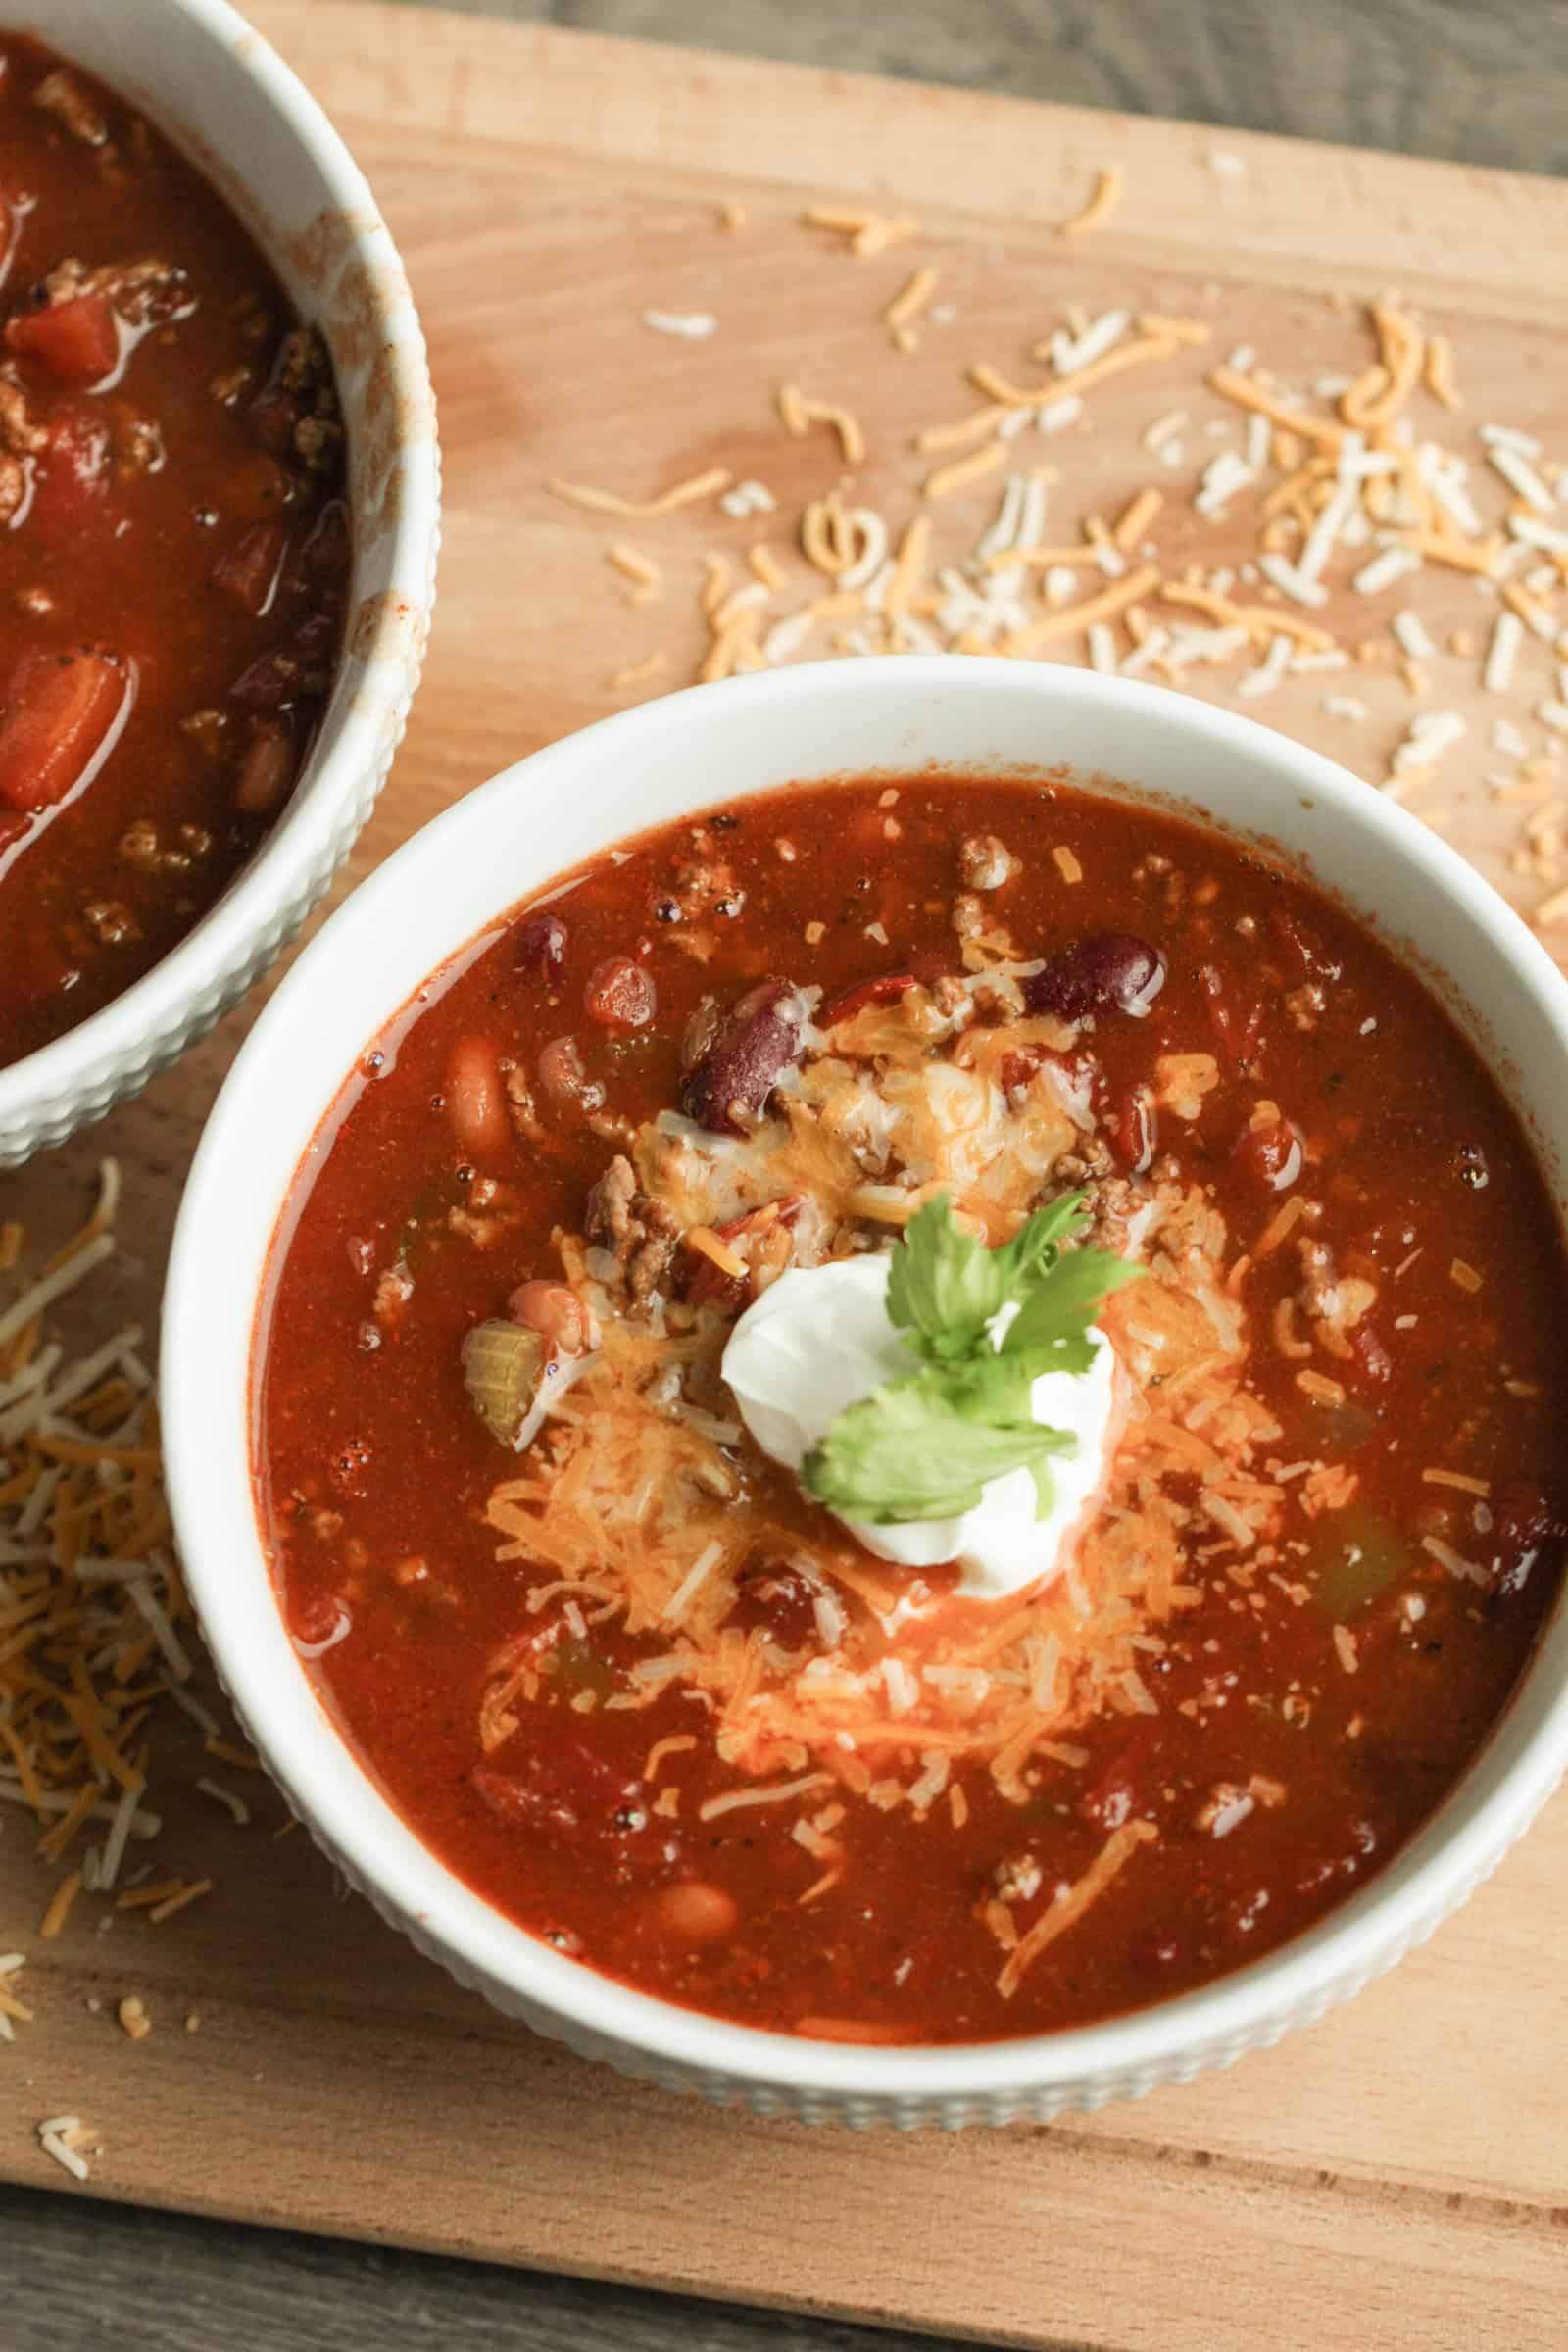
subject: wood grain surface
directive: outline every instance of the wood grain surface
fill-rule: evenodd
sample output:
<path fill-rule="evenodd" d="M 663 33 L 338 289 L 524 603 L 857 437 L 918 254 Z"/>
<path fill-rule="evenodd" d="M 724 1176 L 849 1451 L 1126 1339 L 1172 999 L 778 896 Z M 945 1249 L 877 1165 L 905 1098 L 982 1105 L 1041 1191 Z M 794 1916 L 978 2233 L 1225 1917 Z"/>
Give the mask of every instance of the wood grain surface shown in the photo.
<path fill-rule="evenodd" d="M 1262 2342 L 1351 2352 L 1559 2344 L 1567 2202 L 1563 2094 L 1548 2062 L 1568 2021 L 1557 1951 L 1568 1815 L 1561 1802 L 1438 1941 L 1335 2018 L 1225 2077 L 1044 2130 L 874 2141 L 724 2116 L 622 2083 L 502 2023 L 332 1889 L 330 1871 L 265 1793 L 244 1834 L 180 1786 L 199 1767 L 174 1736 L 164 1757 L 167 1860 L 217 1877 L 214 1899 L 158 1930 L 127 1914 L 102 1935 L 87 1904 L 28 1967 L 38 2019 L 0 2060 L 0 2178 L 69 2190 L 32 2144 L 36 2117 L 76 2109 L 104 2138 L 90 2194 L 578 2273 L 619 2282 L 612 2297 L 420 2263 L 281 2239 L 274 2257 L 125 2211 L 72 2240 L 68 2200 L 18 2194 L 6 2208 L 22 2352 L 87 2342 L 83 2298 L 102 2282 L 119 2343 L 348 2345 L 416 2315 L 427 2341 L 671 2343 L 641 2283 L 999 2342 L 1143 2352 L 1254 2352 Z M 824 381 L 876 382 L 870 483 L 888 496 L 913 423 L 962 410 L 961 360 L 984 348 L 1006 363 L 1062 300 L 1208 304 L 1220 349 L 1246 338 L 1298 373 L 1344 364 L 1359 330 L 1322 297 L 1396 282 L 1453 331 L 1475 399 L 1523 423 L 1561 424 L 1559 297 L 1541 256 L 1568 251 L 1568 190 L 1543 183 L 1227 136 L 1247 162 L 1245 206 L 1209 168 L 1210 133 L 612 43 L 339 0 L 267 0 L 253 11 L 350 135 L 404 250 L 430 337 L 448 462 L 447 543 L 431 665 L 392 785 L 352 863 L 356 879 L 429 813 L 505 762 L 613 706 L 610 672 L 659 641 L 684 665 L 702 642 L 685 595 L 637 614 L 607 587 L 603 529 L 545 496 L 544 476 L 670 478 L 718 459 L 799 496 L 813 459 L 774 426 L 769 387 L 804 362 Z M 133 1106 L 0 1187 L 0 1204 L 45 1238 L 75 1220 L 104 1149 L 124 1164 L 123 1249 L 109 1302 L 151 1322 L 182 1168 L 258 998 Z M 962 314 L 962 342 L 890 366 L 866 274 L 803 239 L 796 216 L 812 194 L 916 201 Z M 1128 431 L 1150 404 L 1116 394 L 1073 456 L 1084 495 L 1124 491 Z M 1065 254 L 1053 230 L 1108 160 L 1124 164 L 1133 195 L 1113 230 Z M 27 1944 L 43 1892 L 24 1840 L 0 1836 L 0 1943 Z M 836 2327 L 685 2315 L 682 2342 L 850 2344 Z M 1508 888 L 1504 826 L 1472 777 L 1451 794 L 1455 835 Z M 635 326 L 644 303 L 723 314 L 712 346 L 667 346 Z M 695 576 L 702 544 L 753 535 L 709 518 L 659 525 L 660 559 Z M 181 2314 L 137 2300 L 130 2281 L 156 2264 L 188 2294 Z M 156 2030 L 132 2046 L 108 2013 L 131 1989 L 147 2000 Z M 1267 715 L 1323 741 L 1319 701 L 1299 694 Z M 714 232 L 719 197 L 751 206 L 746 239 Z M 222 2283 L 230 2255 L 273 2312 Z"/>

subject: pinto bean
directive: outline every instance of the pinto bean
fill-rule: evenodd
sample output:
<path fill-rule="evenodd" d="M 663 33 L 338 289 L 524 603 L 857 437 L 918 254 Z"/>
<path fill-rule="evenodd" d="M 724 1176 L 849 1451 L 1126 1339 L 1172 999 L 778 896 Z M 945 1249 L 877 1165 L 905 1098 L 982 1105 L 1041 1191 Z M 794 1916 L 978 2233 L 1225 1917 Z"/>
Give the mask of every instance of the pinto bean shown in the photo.
<path fill-rule="evenodd" d="M 622 955 L 601 960 L 590 975 L 584 993 L 584 1007 L 589 1017 L 604 1027 L 630 1029 L 644 1028 L 653 1020 L 657 1005 L 657 990 L 654 980 L 644 967 Z"/>
<path fill-rule="evenodd" d="M 598 1336 L 577 1297 L 564 1284 L 538 1279 L 526 1281 L 512 1292 L 506 1304 L 511 1320 L 535 1333 L 566 1355 L 576 1356 L 595 1344 Z"/>
<path fill-rule="evenodd" d="M 652 1924 L 672 1940 L 691 1946 L 701 1946 L 722 1940 L 732 1933 L 739 1919 L 739 1908 L 733 1897 L 720 1887 L 705 1881 L 689 1880 L 663 1886 L 651 1900 Z"/>
<path fill-rule="evenodd" d="M 299 755 L 292 731 L 284 721 L 257 721 L 238 765 L 233 788 L 233 805 L 240 813 L 253 816 L 270 813 L 281 805 L 292 788 L 299 768 Z"/>
<path fill-rule="evenodd" d="M 567 1035 L 552 1040 L 540 1052 L 537 1066 L 539 1082 L 547 1094 L 559 1103 L 577 1103 L 585 1112 L 603 1106 L 605 1091 L 598 1083 L 587 1078 L 575 1038 Z"/>
<path fill-rule="evenodd" d="M 1030 1012 L 1053 1014 L 1067 1021 L 1079 1021 L 1096 1014 L 1117 1012 L 1143 1018 L 1163 985 L 1167 967 L 1160 950 L 1130 934 L 1106 933 L 1077 943 L 1021 984 Z"/>
<path fill-rule="evenodd" d="M 448 1119 L 460 1148 L 474 1161 L 489 1165 L 510 1156 L 512 1130 L 497 1048 L 489 1039 L 471 1033 L 461 1038 L 453 1048 L 447 1065 L 444 1092 Z"/>
<path fill-rule="evenodd" d="M 796 992 L 789 981 L 776 977 L 767 979 L 742 997 L 721 1021 L 710 1045 L 688 1076 L 681 1104 L 688 1117 L 714 1133 L 742 1134 L 759 1119 L 780 1075 L 799 1061 L 803 1048 L 803 1019 Z"/>

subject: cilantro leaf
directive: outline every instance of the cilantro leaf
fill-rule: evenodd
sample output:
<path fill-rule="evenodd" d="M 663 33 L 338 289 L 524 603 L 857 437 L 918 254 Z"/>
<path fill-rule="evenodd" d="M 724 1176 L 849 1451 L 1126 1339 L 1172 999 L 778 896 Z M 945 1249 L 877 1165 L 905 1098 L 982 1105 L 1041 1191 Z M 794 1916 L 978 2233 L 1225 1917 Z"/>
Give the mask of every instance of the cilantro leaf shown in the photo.
<path fill-rule="evenodd" d="M 1094 1358 L 1086 1334 L 1105 1297 L 1142 1274 L 1141 1267 L 1100 1249 L 1082 1247 L 1059 1255 L 1038 1280 L 1001 1342 L 1002 1355 L 1024 1355 L 1037 1362 L 1037 1370 L 1086 1371 Z"/>
<path fill-rule="evenodd" d="M 1084 1229 L 1083 1194 L 1065 1195 L 1031 1217 L 1012 1241 L 995 1250 L 956 1226 L 947 1194 L 938 1194 L 917 1210 L 893 1253 L 889 1273 L 888 1305 L 890 1320 L 927 1361 L 958 1360 L 976 1350 L 1003 1305 L 1021 1302 L 1054 1258 L 1061 1243 Z"/>
<path fill-rule="evenodd" d="M 960 1231 L 953 1222 L 948 1197 L 942 1193 L 921 1206 L 910 1220 L 890 1263 L 887 1303 L 889 1319 L 927 1360 L 955 1359 L 967 1354 L 977 1344 L 1003 1301 L 1002 1271 L 984 1242 Z"/>
<path fill-rule="evenodd" d="M 920 1369 L 888 1381 L 841 1413 L 802 1465 L 802 1482 L 816 1498 L 846 1516 L 881 1524 L 956 1517 L 977 1506 L 989 1481 L 1024 1466 L 1037 1485 L 1037 1516 L 1047 1517 L 1054 1499 L 1049 1459 L 1074 1449 L 1076 1438 L 1033 1420 L 1032 1385 L 1044 1372 L 1087 1373 L 1096 1353 L 1087 1333 L 1102 1299 L 1142 1270 L 1097 1248 L 1062 1249 L 1087 1227 L 1084 1194 L 1065 1195 L 1034 1214 L 1010 1243 L 994 1250 L 956 1227 L 946 1194 L 936 1196 L 914 1214 L 890 1260 L 887 1298 L 888 1318 L 921 1361 Z M 1009 1305 L 1015 1311 L 999 1339 L 995 1320 Z"/>
<path fill-rule="evenodd" d="M 885 1384 L 838 1415 L 823 1441 L 805 1457 L 802 1481 L 816 1498 L 845 1515 L 882 1524 L 955 1518 L 977 1506 L 987 1482 L 1020 1467 L 1030 1467 L 1072 1446 L 1072 1437 L 1024 1419 L 991 1423 L 955 1406 L 944 1368 L 932 1367 Z"/>

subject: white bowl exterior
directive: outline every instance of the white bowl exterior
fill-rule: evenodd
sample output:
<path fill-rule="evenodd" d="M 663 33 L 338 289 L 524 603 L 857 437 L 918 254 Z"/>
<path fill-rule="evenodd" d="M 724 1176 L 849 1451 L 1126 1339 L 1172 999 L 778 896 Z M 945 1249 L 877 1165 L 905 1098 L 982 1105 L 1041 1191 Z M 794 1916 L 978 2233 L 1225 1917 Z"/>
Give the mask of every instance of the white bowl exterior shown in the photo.
<path fill-rule="evenodd" d="M 423 339 L 399 259 L 362 174 L 319 108 L 263 39 L 224 0 L 35 0 L 0 6 L 7 29 L 30 29 L 144 109 L 220 189 L 268 254 L 301 315 L 321 327 L 332 354 L 348 433 L 356 552 L 344 656 L 305 771 L 277 827 L 193 932 L 119 999 L 44 1049 L 0 1071 L 0 1170 L 17 1165 L 139 1090 L 232 1006 L 273 959 L 323 893 L 371 810 L 403 733 L 428 635 L 439 536 L 439 447 Z"/>
<path fill-rule="evenodd" d="M 520 763 L 438 817 L 357 892 L 300 959 L 241 1052 L 198 1151 L 176 1231 L 164 1324 L 164 1427 L 171 1494 L 187 1580 L 218 1665 L 252 1737 L 300 1816 L 353 1883 L 424 1952 L 511 2015 L 626 2072 L 764 2112 L 908 2127 L 1034 2118 L 1141 2093 L 1261 2047 L 1353 1992 L 1424 1938 L 1497 1862 L 1553 1788 L 1568 1757 L 1568 1616 L 1559 1608 L 1527 1682 L 1476 1766 L 1438 1817 L 1373 1884 L 1303 1937 L 1201 1990 L 1103 2025 L 1008 2042 L 941 2049 L 849 2048 L 760 2033 L 661 2003 L 562 1957 L 505 1920 L 436 1861 L 361 1770 L 318 1700 L 284 1632 L 258 1540 L 249 1470 L 247 1380 L 255 1304 L 279 1208 L 323 1115 L 366 1044 L 436 967 L 563 868 L 641 828 L 799 779 L 939 764 L 988 773 L 1013 765 L 1110 778 L 1308 858 L 1321 882 L 1441 961 L 1453 1010 L 1474 1037 L 1509 1041 L 1514 1101 L 1530 1121 L 1554 1190 L 1568 1161 L 1568 990 L 1542 950 L 1496 895 L 1429 831 L 1339 767 L 1250 721 L 1172 693 L 1078 670 L 987 661 L 909 658 L 812 665 L 679 694 L 604 722 Z"/>

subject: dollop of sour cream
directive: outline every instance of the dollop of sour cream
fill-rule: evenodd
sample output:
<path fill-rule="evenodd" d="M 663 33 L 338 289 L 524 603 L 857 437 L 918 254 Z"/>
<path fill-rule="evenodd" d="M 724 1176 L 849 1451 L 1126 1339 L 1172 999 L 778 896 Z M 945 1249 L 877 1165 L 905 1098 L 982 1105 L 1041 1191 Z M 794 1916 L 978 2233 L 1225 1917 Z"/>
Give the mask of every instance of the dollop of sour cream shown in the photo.
<path fill-rule="evenodd" d="M 724 1352 L 721 1368 L 748 1430 L 770 1457 L 795 1472 L 840 1412 L 884 1383 L 915 1368 L 915 1359 L 894 1330 L 885 1309 L 891 1253 L 877 1252 L 783 1273 L 738 1320 Z M 1035 1421 L 1071 1434 L 1076 1445 L 1050 1462 L 1054 1494 L 1050 1512 L 1038 1518 L 1038 1490 L 1029 1469 L 1013 1470 L 987 1483 L 975 1507 L 953 1519 L 871 1525 L 836 1514 L 867 1551 L 915 1570 L 953 1561 L 959 1567 L 959 1590 L 975 1597 L 999 1599 L 1062 1572 L 1069 1563 L 1087 1507 L 1103 1483 L 1119 1423 L 1115 1354 L 1102 1333 L 1093 1330 L 1093 1366 L 1084 1374 L 1042 1374 L 1033 1384 L 1030 1408 Z"/>

